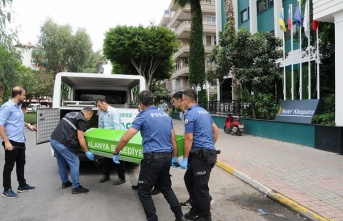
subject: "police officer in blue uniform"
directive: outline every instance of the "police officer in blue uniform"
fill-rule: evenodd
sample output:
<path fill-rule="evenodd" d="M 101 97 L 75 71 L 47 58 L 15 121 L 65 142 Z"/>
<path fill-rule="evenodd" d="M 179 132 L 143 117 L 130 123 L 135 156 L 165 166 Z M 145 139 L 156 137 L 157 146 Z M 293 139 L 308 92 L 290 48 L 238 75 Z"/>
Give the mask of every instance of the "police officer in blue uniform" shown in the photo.
<path fill-rule="evenodd" d="M 141 132 L 144 159 L 141 162 L 141 168 L 138 183 L 138 194 L 148 221 L 157 221 L 156 209 L 151 194 L 151 190 L 154 185 L 158 185 L 159 189 L 169 204 L 171 209 L 175 215 L 177 221 L 185 221 L 181 208 L 174 192 L 171 187 L 170 170 L 170 165 L 178 166 L 179 162 L 177 156 L 177 145 L 172 121 L 168 114 L 154 106 L 154 101 L 152 93 L 146 90 L 144 90 L 138 94 L 138 100 L 140 112 L 136 117 L 128 131 L 126 132 L 118 143 L 114 151 L 113 160 L 115 163 L 119 164 L 118 158 L 120 152 L 134 135 L 139 131 Z"/>
<path fill-rule="evenodd" d="M 193 200 L 193 205 L 189 212 L 185 214 L 185 218 L 189 220 L 206 221 L 211 221 L 210 203 L 209 186 L 208 186 L 211 170 L 215 165 L 217 158 L 217 153 L 215 147 L 215 143 L 217 140 L 219 132 L 218 128 L 212 119 L 210 114 L 204 109 L 197 104 L 197 93 L 192 89 L 187 89 L 183 91 L 182 99 L 183 105 L 186 110 L 184 117 L 185 126 L 184 145 L 184 152 L 183 159 L 180 165 L 182 169 L 187 169 L 184 178 L 186 187 L 191 199 Z"/>

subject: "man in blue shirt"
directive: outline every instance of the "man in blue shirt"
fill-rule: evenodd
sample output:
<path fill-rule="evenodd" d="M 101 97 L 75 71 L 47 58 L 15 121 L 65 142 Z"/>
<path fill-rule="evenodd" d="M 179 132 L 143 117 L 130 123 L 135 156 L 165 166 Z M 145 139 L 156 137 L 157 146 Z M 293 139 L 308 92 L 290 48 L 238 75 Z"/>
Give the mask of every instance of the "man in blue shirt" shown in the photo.
<path fill-rule="evenodd" d="M 95 102 L 99 110 L 100 116 L 99 124 L 99 128 L 103 128 L 119 130 L 125 130 L 124 125 L 120 117 L 120 115 L 117 109 L 109 105 L 105 99 L 99 99 Z M 103 171 L 103 175 L 102 177 L 99 181 L 99 183 L 103 183 L 109 180 L 110 180 L 110 170 L 114 163 L 112 159 L 110 158 L 105 158 L 104 160 Z M 117 169 L 118 179 L 112 184 L 114 185 L 118 185 L 122 184 L 126 182 L 125 177 L 125 161 L 120 161 L 120 164 L 117 165 Z"/>
<path fill-rule="evenodd" d="M 181 208 L 174 192 L 171 187 L 171 181 L 169 172 L 171 163 L 175 167 L 179 165 L 177 154 L 177 145 L 172 121 L 168 114 L 154 106 L 154 98 L 150 91 L 144 90 L 138 94 L 138 100 L 140 112 L 136 117 L 132 124 L 131 128 L 126 132 L 118 143 L 114 151 L 113 160 L 117 164 L 119 163 L 118 159 L 119 153 L 126 145 L 133 136 L 139 131 L 141 132 L 144 159 L 141 162 L 141 168 L 138 181 L 138 194 L 146 215 L 147 220 L 152 221 L 157 221 L 158 219 L 155 206 L 151 196 L 151 190 L 155 183 L 169 204 L 171 209 L 175 215 L 177 221 L 185 221 Z"/>
<path fill-rule="evenodd" d="M 16 162 L 16 166 L 17 178 L 19 183 L 18 192 L 25 192 L 30 191 L 36 188 L 26 183 L 24 176 L 25 157 L 25 142 L 26 140 L 25 135 L 24 126 L 28 128 L 29 130 L 34 131 L 37 129 L 28 123 L 24 122 L 24 115 L 21 109 L 22 103 L 26 97 L 26 91 L 22 88 L 17 86 L 13 88 L 12 93 L 11 99 L 1 106 L 0 111 L 0 136 L 3 140 L 2 144 L 3 144 L 5 151 L 5 163 L 3 171 L 3 181 L 4 191 L 2 196 L 8 198 L 18 198 L 18 195 L 12 191 L 11 182 L 11 173 Z"/>
<path fill-rule="evenodd" d="M 217 140 L 219 132 L 218 128 L 212 119 L 210 114 L 204 109 L 197 104 L 197 93 L 192 89 L 187 89 L 182 92 L 182 101 L 186 111 L 184 117 L 185 127 L 183 160 L 180 165 L 182 169 L 187 169 L 184 178 L 186 187 L 191 199 L 194 201 L 190 212 L 185 214 L 185 218 L 190 220 L 205 221 L 211 221 L 210 202 L 209 188 L 208 186 L 211 170 L 215 165 L 217 158 L 216 150 L 214 145 Z M 188 164 L 188 158 L 192 159 Z"/>

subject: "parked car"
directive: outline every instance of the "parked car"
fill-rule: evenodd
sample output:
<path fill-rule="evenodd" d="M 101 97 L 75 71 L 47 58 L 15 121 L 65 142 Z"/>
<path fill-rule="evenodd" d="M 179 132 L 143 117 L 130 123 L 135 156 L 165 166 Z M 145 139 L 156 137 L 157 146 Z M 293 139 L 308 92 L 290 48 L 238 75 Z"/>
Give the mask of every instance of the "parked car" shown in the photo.
<path fill-rule="evenodd" d="M 26 113 L 33 113 L 37 111 L 37 109 L 42 108 L 47 108 L 45 107 L 47 106 L 36 103 L 32 103 L 34 104 L 29 104 L 26 110 Z"/>

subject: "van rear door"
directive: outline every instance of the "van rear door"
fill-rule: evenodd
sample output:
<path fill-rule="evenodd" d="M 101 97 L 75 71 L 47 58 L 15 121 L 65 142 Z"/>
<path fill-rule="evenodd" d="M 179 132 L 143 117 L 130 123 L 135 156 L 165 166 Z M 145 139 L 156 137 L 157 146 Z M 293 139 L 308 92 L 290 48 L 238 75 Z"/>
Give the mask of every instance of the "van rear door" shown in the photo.
<path fill-rule="evenodd" d="M 48 109 L 42 108 L 44 109 L 37 109 L 37 122 L 36 129 L 37 127 L 36 139 L 36 144 L 40 144 L 42 143 L 49 142 L 51 134 L 58 124 L 60 120 L 60 110 L 57 108 Z"/>

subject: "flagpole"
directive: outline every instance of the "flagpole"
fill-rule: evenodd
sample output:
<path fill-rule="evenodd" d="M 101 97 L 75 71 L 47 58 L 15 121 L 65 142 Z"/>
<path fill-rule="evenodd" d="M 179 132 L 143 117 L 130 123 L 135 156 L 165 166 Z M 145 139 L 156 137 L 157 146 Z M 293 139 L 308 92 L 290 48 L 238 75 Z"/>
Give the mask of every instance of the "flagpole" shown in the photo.
<path fill-rule="evenodd" d="M 311 64 L 310 45 L 310 41 L 311 31 L 310 24 L 309 3 L 310 5 L 309 0 L 307 0 L 305 5 L 306 9 L 307 12 L 305 16 L 307 16 L 307 22 L 306 26 L 308 29 L 308 59 L 309 57 L 308 64 L 308 99 L 311 99 Z"/>
<path fill-rule="evenodd" d="M 285 63 L 286 65 L 285 58 L 285 36 L 284 32 L 282 32 L 283 36 L 283 72 L 284 70 L 283 77 L 283 86 L 284 100 L 286 100 L 286 67 Z M 284 8 L 282 8 L 282 12 L 284 16 L 285 15 L 284 10 Z"/>
<path fill-rule="evenodd" d="M 316 58 L 317 62 L 317 99 L 320 99 L 320 70 L 319 72 L 320 68 L 319 52 L 319 28 L 318 26 L 316 30 L 317 46 L 317 60 Z"/>
<path fill-rule="evenodd" d="M 300 41 L 299 45 L 300 61 L 299 67 L 300 69 L 299 86 L 299 92 L 300 96 L 299 99 L 302 100 L 302 35 L 301 24 L 299 27 L 299 43 Z M 301 4 L 300 0 L 298 0 L 299 7 L 300 13 L 301 11 Z"/>
<path fill-rule="evenodd" d="M 294 67 L 293 62 L 294 64 L 293 57 L 294 59 L 293 46 L 293 27 L 291 30 L 291 50 L 292 54 L 291 65 L 291 82 L 292 80 L 291 85 L 291 99 L 294 100 Z M 291 14 L 292 22 L 293 24 L 293 19 L 292 4 L 290 4 L 289 7 L 291 7 Z"/>

